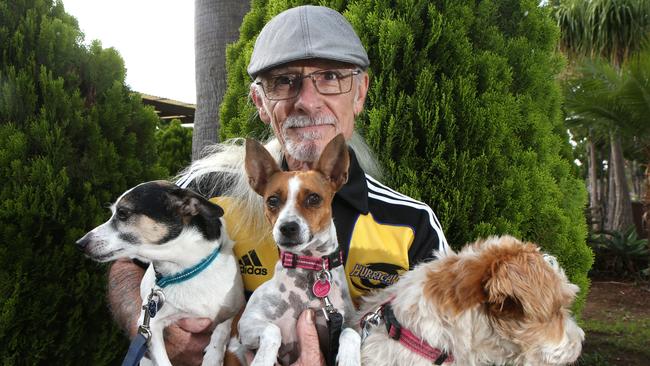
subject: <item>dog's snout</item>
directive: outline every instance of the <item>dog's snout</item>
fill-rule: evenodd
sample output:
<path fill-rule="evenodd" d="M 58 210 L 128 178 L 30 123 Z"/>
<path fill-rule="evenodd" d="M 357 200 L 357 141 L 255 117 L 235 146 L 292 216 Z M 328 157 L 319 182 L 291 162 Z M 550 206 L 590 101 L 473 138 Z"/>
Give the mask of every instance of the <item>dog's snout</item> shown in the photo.
<path fill-rule="evenodd" d="M 87 235 L 78 240 L 76 242 L 77 249 L 82 250 L 80 251 L 85 251 L 86 248 L 90 242 L 90 240 Z"/>
<path fill-rule="evenodd" d="M 294 238 L 298 235 L 300 228 L 298 224 L 298 223 L 291 221 L 293 222 L 287 222 L 280 226 L 280 231 L 285 237 L 290 238 Z"/>

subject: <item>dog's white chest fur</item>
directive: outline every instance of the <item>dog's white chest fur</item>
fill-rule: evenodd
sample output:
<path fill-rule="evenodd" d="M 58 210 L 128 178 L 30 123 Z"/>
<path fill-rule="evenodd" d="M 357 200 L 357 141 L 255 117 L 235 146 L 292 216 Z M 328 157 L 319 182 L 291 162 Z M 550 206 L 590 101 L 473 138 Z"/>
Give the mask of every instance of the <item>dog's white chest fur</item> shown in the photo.
<path fill-rule="evenodd" d="M 300 315 L 305 309 L 310 308 L 320 312 L 324 305 L 324 300 L 315 296 L 311 290 L 316 278 L 316 272 L 298 268 L 285 269 L 278 263 L 275 269 L 274 277 L 259 287 L 249 301 L 244 314 L 240 323 L 240 335 L 245 343 L 247 331 L 247 319 L 262 319 L 266 322 L 271 322 L 279 327 L 281 335 L 281 345 L 277 356 L 286 364 L 296 359 L 298 352 L 296 333 L 296 322 Z M 351 303 L 345 281 L 345 275 L 341 266 L 331 271 L 332 277 L 331 290 L 328 297 L 336 309 L 345 318 L 351 314 Z M 326 324 L 317 324 L 321 336 L 326 334 Z M 257 345 L 245 344 L 249 348 L 257 348 Z"/>
<path fill-rule="evenodd" d="M 169 324 L 179 319 L 189 316 L 214 318 L 218 323 L 234 315 L 243 304 L 243 298 L 234 294 L 242 292 L 241 279 L 239 269 L 229 249 L 223 249 L 226 253 L 220 253 L 213 263 L 200 273 L 179 285 L 171 285 L 162 289 L 165 297 L 165 303 L 156 317 L 156 321 Z M 151 264 L 145 274 L 141 283 L 141 296 L 144 302 L 155 285 L 155 270 Z"/>

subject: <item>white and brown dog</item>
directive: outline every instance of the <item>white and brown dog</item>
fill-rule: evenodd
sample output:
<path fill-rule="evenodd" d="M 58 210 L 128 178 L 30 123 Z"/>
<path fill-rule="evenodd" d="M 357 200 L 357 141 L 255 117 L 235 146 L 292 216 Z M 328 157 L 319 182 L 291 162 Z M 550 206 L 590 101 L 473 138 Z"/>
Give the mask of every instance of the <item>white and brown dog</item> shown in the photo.
<path fill-rule="evenodd" d="M 251 187 L 264 198 L 265 206 L 265 215 L 273 227 L 273 236 L 281 252 L 281 260 L 277 263 L 273 277 L 257 289 L 250 298 L 238 325 L 241 344 L 247 349 L 256 351 L 252 365 L 273 366 L 278 360 L 283 364 L 291 364 L 300 356 L 295 331 L 298 317 L 306 309 L 324 309 L 330 323 L 330 330 L 336 328 L 335 318 L 344 323 L 339 337 L 336 331 L 328 333 L 340 346 L 334 344 L 327 354 L 334 355 L 327 363 L 342 365 L 359 365 L 360 337 L 354 329 L 344 326 L 353 319 L 354 308 L 348 290 L 335 228 L 333 223 L 331 205 L 334 195 L 347 180 L 349 161 L 348 151 L 343 136 L 339 135 L 326 146 L 314 170 L 284 172 L 263 146 L 253 140 L 247 140 L 245 166 Z M 326 348 L 321 342 L 321 348 Z"/>
<path fill-rule="evenodd" d="M 180 188 L 166 181 L 155 181 L 141 184 L 125 192 L 111 207 L 112 215 L 108 221 L 89 232 L 76 243 L 94 261 L 106 262 L 122 258 L 132 258 L 151 263 L 141 282 L 141 293 L 144 304 L 154 288 L 162 292 L 158 312 L 150 320 L 150 332 L 149 353 L 152 361 L 157 365 L 171 365 L 165 349 L 163 331 L 166 326 L 184 317 L 204 317 L 214 319 L 216 326 L 203 360 L 203 365 L 221 365 L 228 340 L 233 318 L 244 305 L 243 287 L 238 265 L 232 251 L 233 242 L 228 238 L 221 218 L 223 209 L 190 190 Z M 142 313 L 139 325 L 143 322 L 144 312 Z"/>
<path fill-rule="evenodd" d="M 458 253 L 441 254 L 438 260 L 422 264 L 404 274 L 396 284 L 366 299 L 361 314 L 365 314 L 360 323 L 367 335 L 362 344 L 362 364 L 375 366 L 448 364 L 465 366 L 476 365 L 521 365 L 532 366 L 563 365 L 575 361 L 580 354 L 584 333 L 571 317 L 569 309 L 579 288 L 569 282 L 554 257 L 541 253 L 538 247 L 531 243 L 523 243 L 509 236 L 491 238 L 468 245 Z"/>

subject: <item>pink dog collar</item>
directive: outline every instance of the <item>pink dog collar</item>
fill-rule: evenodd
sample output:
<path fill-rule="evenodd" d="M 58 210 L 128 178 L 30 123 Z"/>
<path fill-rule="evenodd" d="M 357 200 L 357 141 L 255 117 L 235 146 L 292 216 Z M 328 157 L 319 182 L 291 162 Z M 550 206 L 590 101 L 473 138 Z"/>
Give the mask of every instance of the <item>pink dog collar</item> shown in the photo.
<path fill-rule="evenodd" d="M 343 264 L 343 255 L 342 251 L 338 250 L 327 256 L 319 257 L 303 256 L 288 252 L 281 252 L 281 263 L 284 268 L 301 268 L 315 271 L 326 270 L 330 270 Z"/>
<path fill-rule="evenodd" d="M 431 346 L 425 341 L 421 339 L 409 330 L 402 327 L 395 316 L 390 303 L 385 303 L 381 309 L 389 337 L 399 342 L 408 349 L 431 361 L 436 365 L 440 365 L 445 362 L 453 362 L 454 359 L 452 354 Z"/>

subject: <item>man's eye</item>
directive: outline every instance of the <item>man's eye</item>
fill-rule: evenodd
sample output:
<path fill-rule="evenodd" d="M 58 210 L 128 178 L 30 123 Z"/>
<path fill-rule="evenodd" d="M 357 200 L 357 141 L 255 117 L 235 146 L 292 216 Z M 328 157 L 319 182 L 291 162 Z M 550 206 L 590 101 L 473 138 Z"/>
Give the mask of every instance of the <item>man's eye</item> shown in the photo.
<path fill-rule="evenodd" d="M 296 77 L 293 75 L 281 75 L 274 77 L 272 80 L 272 84 L 274 87 L 291 86 L 295 84 Z"/>
<path fill-rule="evenodd" d="M 267 206 L 271 209 L 275 209 L 279 207 L 280 203 L 280 199 L 276 196 L 270 196 L 267 200 L 266 202 Z"/>
<path fill-rule="evenodd" d="M 129 218 L 131 214 L 129 210 L 125 208 L 121 207 L 116 210 L 116 217 L 121 221 L 125 221 Z"/>
<path fill-rule="evenodd" d="M 338 71 L 331 70 L 327 70 L 320 73 L 320 75 L 323 80 L 330 81 L 334 81 L 340 79 L 341 75 Z"/>
<path fill-rule="evenodd" d="M 308 195 L 306 199 L 306 204 L 309 206 L 317 206 L 322 202 L 322 198 L 317 194 L 316 193 L 312 193 Z"/>

